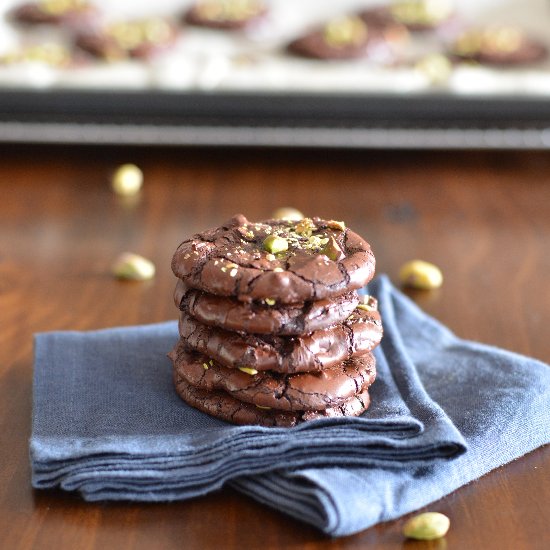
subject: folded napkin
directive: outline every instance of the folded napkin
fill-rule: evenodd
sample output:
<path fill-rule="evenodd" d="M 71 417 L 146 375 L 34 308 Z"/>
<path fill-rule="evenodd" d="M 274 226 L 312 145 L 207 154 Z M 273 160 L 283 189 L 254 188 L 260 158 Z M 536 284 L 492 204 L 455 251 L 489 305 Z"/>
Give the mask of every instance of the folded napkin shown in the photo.
<path fill-rule="evenodd" d="M 468 446 L 468 452 L 452 461 L 434 461 L 428 466 L 410 465 L 406 468 L 333 467 L 286 470 L 234 480 L 235 487 L 258 500 L 310 523 L 334 536 L 348 535 L 367 528 L 379 522 L 393 519 L 426 505 L 438 499 L 495 468 L 513 460 L 542 445 L 550 443 L 550 366 L 529 358 L 492 347 L 460 339 L 439 323 L 425 314 L 407 298 L 393 288 L 387 279 L 378 280 L 373 290 L 379 299 L 387 336 L 382 340 L 382 350 L 393 366 L 393 348 L 396 342 L 412 364 L 429 395 L 440 405 L 463 435 Z"/>
<path fill-rule="evenodd" d="M 171 364 L 165 356 L 177 339 L 177 323 L 86 332 L 59 332 L 36 335 L 33 428 L 30 445 L 34 487 L 41 488 L 59 487 L 79 491 L 86 500 L 115 499 L 150 501 L 181 499 L 207 493 L 229 481 L 256 498 L 314 524 L 331 534 L 347 534 L 424 504 L 428 495 L 407 499 L 403 484 L 412 479 L 436 478 L 437 470 L 459 462 L 474 477 L 548 441 L 548 402 L 550 372 L 539 362 L 456 339 L 449 331 L 419 311 L 414 304 L 397 292 L 386 277 L 381 277 L 368 288 L 379 300 L 385 328 L 383 343 L 376 351 L 378 377 L 371 390 L 372 406 L 361 418 L 321 419 L 289 429 L 233 426 L 188 407 L 172 389 Z M 489 438 L 494 463 L 470 464 L 466 444 L 452 420 L 460 426 L 470 445 L 478 445 L 479 430 Z M 437 498 L 469 480 L 454 473 L 439 492 L 433 489 L 428 498 Z M 520 421 L 530 423 L 529 429 L 518 433 L 514 444 L 502 450 L 500 443 Z M 383 492 L 372 495 L 375 479 Z M 476 389 L 459 383 L 464 377 Z M 503 412 L 510 425 L 500 425 Z M 498 377 L 493 371 L 507 371 Z M 504 434 L 497 440 L 493 433 Z"/>

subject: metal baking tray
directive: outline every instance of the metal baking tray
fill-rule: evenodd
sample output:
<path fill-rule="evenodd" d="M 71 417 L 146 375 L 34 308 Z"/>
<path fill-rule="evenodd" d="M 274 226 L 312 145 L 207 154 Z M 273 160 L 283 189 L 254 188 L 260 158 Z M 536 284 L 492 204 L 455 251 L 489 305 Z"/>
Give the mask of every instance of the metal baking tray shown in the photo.
<path fill-rule="evenodd" d="M 150 92 L 95 92 L 51 90 L 45 93 L 16 90 L 0 92 L 0 140 L 4 142 L 21 142 L 154 145 L 274 146 L 351 148 L 439 148 L 550 149 L 550 101 L 544 98 L 490 97 L 478 98 L 441 95 L 424 95 L 405 98 L 385 95 L 372 95 L 366 98 L 362 95 L 255 94 L 227 93 L 222 94 Z"/>
<path fill-rule="evenodd" d="M 92 71 L 80 81 L 78 76 L 45 85 L 0 79 L 0 142 L 212 146 L 275 146 L 353 148 L 445 148 L 550 149 L 550 62 L 530 71 L 509 72 L 504 76 L 489 72 L 470 75 L 466 89 L 419 86 L 410 90 L 398 89 L 405 80 L 384 76 L 376 85 L 377 72 L 358 64 L 332 66 L 333 76 L 341 76 L 337 86 L 323 87 L 325 82 L 337 82 L 323 76 L 318 62 L 288 60 L 274 50 L 261 53 L 260 59 L 278 70 L 291 68 L 282 86 L 266 72 L 249 70 L 244 79 L 215 80 L 200 78 L 185 82 L 141 81 L 138 75 L 130 86 L 124 86 L 124 70 L 120 71 L 117 84 L 110 86 L 110 75 L 103 74 L 101 83 Z M 519 16 L 528 29 L 550 41 L 550 3 L 542 0 L 463 0 L 457 4 L 478 22 L 491 21 L 496 9 L 506 20 L 515 21 Z M 280 22 L 292 12 L 294 28 L 301 23 L 305 28 L 336 13 L 374 4 L 373 0 L 342 0 L 337 3 L 326 0 L 278 0 L 270 3 L 281 11 Z M 195 65 L 206 65 L 217 58 L 193 57 L 202 44 L 228 47 L 217 38 L 212 41 L 212 31 L 186 29 L 181 52 L 182 59 L 195 59 Z M 123 0 L 115 4 L 118 10 L 127 2 L 133 13 L 148 15 L 153 9 L 168 12 L 176 4 L 180 10 L 192 0 L 158 0 L 154 3 Z M 237 37 L 229 47 L 242 56 L 243 37 Z M 282 42 L 297 31 L 285 27 L 281 35 Z M 362 74 L 365 90 L 354 82 L 354 75 Z M 95 0 L 108 6 L 114 4 L 105 0 Z M 370 73 L 375 86 L 369 85 Z"/>

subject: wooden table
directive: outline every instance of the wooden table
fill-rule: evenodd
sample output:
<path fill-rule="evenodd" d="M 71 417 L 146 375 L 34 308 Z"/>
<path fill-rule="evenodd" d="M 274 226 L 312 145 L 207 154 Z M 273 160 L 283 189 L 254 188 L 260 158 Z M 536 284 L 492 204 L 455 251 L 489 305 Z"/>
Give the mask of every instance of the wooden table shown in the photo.
<path fill-rule="evenodd" d="M 442 268 L 446 280 L 441 290 L 412 294 L 420 306 L 463 336 L 550 361 L 550 156 L 546 153 L 409 153 L 242 150 L 171 150 L 17 147 L 4 147 L 0 164 L 0 383 L 1 463 L 0 508 L 0 548 L 144 548 L 250 549 L 257 548 L 428 548 L 503 549 L 550 548 L 550 445 L 483 477 L 429 507 L 449 515 L 453 523 L 444 543 L 405 543 L 400 533 L 403 519 L 380 525 L 353 536 L 333 541 L 306 525 L 229 490 L 185 502 L 166 504 L 85 504 L 76 494 L 31 490 L 27 443 L 31 431 L 32 333 L 55 329 L 85 329 L 156 322 L 177 317 L 171 298 L 175 281 L 170 269 L 170 257 L 181 240 L 192 232 L 214 226 L 240 210 L 253 220 L 268 217 L 276 206 L 293 205 L 308 214 L 343 219 L 371 242 L 377 257 L 378 272 L 386 272 L 395 280 L 400 264 L 413 257 L 434 261 Z M 110 276 L 110 262 L 125 249 L 140 253 L 154 260 L 159 273 L 151 283 L 123 283 Z M 123 161 L 137 162 L 145 172 L 145 186 L 138 201 L 122 201 L 108 187 L 109 170 Z"/>

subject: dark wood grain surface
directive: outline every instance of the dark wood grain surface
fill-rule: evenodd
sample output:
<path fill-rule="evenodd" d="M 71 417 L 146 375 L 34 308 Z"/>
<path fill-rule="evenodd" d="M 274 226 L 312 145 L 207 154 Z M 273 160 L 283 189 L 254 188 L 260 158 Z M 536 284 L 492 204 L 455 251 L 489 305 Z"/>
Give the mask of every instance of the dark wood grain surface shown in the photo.
<path fill-rule="evenodd" d="M 546 153 L 399 153 L 243 150 L 172 150 L 3 147 L 0 166 L 0 548 L 74 549 L 133 548 L 245 549 L 252 548 L 436 548 L 495 549 L 550 548 L 550 447 L 542 448 L 475 481 L 429 507 L 447 514 L 453 523 L 446 539 L 431 543 L 405 542 L 400 533 L 403 519 L 376 526 L 354 536 L 330 540 L 312 528 L 229 490 L 185 502 L 166 504 L 86 504 L 75 494 L 31 490 L 28 454 L 31 406 L 33 333 L 56 329 L 85 329 L 156 322 L 177 317 L 171 298 L 175 281 L 170 269 L 170 257 L 181 240 L 192 232 L 216 225 L 238 211 L 253 219 L 267 218 L 277 206 L 292 205 L 309 214 L 341 219 L 368 239 L 376 252 L 378 272 L 387 272 L 395 281 L 400 264 L 416 257 L 436 262 L 444 271 L 445 283 L 438 291 L 410 293 L 420 306 L 463 336 L 550 361 L 550 156 Z M 158 273 L 153 282 L 123 283 L 110 276 L 110 262 L 125 249 L 142 254 L 155 261 Z M 122 201 L 108 189 L 109 172 L 121 161 L 138 163 L 145 172 L 145 186 L 138 201 Z"/>

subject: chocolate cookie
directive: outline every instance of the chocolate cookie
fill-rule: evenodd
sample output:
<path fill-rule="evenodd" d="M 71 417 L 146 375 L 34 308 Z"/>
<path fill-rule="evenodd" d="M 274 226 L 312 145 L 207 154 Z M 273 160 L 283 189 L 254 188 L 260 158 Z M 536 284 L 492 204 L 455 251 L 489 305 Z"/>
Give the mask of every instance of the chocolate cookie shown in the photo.
<path fill-rule="evenodd" d="M 367 353 L 360 357 L 353 358 L 321 372 L 293 374 L 285 374 L 268 371 L 260 372 L 254 369 L 243 367 L 235 369 L 222 366 L 202 354 L 187 351 L 184 343 L 181 339 L 169 355 L 179 376 L 192 385 L 208 391 L 223 390 L 239 400 L 263 407 L 287 411 L 308 410 L 323 410 L 327 408 L 339 406 L 353 396 L 371 385 L 376 376 L 374 355 Z"/>
<path fill-rule="evenodd" d="M 261 0 L 200 0 L 193 6 L 187 12 L 184 16 L 184 21 L 189 24 L 204 27 L 229 30 L 242 29 L 251 25 L 257 22 L 264 17 L 267 12 L 267 7 Z"/>
<path fill-rule="evenodd" d="M 327 329 L 318 330 L 302 336 L 290 337 L 282 337 L 267 335 L 261 336 L 234 332 L 202 324 L 189 315 L 185 310 L 180 313 L 179 330 L 187 348 L 206 355 L 220 364 L 230 368 L 247 367 L 262 371 L 270 370 L 287 373 L 320 371 L 338 364 L 351 357 L 363 354 L 377 346 L 382 336 L 382 326 L 379 313 L 374 309 L 372 298 L 369 304 L 360 304 L 344 322 Z"/>
<path fill-rule="evenodd" d="M 41 0 L 34 2 L 27 2 L 16 7 L 9 15 L 12 21 L 27 25 L 43 25 L 41 24 L 55 25 L 76 23 L 80 24 L 89 22 L 97 16 L 97 9 L 91 4 L 82 0 Z"/>
<path fill-rule="evenodd" d="M 331 300 L 327 299 L 281 307 L 274 305 L 240 302 L 235 299 L 217 296 L 193 289 L 188 289 L 181 280 L 177 282 L 174 298 L 177 306 L 200 322 L 210 326 L 217 326 L 228 330 L 259 334 L 284 335 L 294 335 L 306 333 L 325 328 L 341 322 L 351 314 L 359 302 L 359 297 L 355 291 L 348 293 Z"/>
<path fill-rule="evenodd" d="M 400 25 L 413 32 L 421 32 L 433 30 L 439 27 L 452 19 L 454 12 L 452 3 L 448 0 L 402 0 L 386 6 L 380 6 L 368 9 L 360 13 L 360 17 L 366 22 L 369 27 L 380 29 L 390 29 L 396 25 Z"/>
<path fill-rule="evenodd" d="M 135 21 L 118 22 L 101 29 L 88 30 L 77 35 L 75 39 L 75 46 L 95 57 L 109 61 L 121 60 L 129 58 L 145 59 L 160 51 L 167 49 L 175 42 L 177 35 L 177 29 L 171 22 L 163 18 L 156 17 Z"/>
<path fill-rule="evenodd" d="M 367 27 L 366 23 L 358 17 L 350 16 L 329 21 L 323 26 L 295 40 L 288 45 L 288 51 L 301 56 L 320 59 L 350 59 L 362 57 L 367 55 L 369 44 L 376 40 L 380 39 L 380 33 Z"/>
<path fill-rule="evenodd" d="M 206 391 L 191 385 L 174 371 L 174 382 L 177 393 L 186 403 L 203 412 L 231 423 L 249 425 L 249 424 L 273 427 L 291 427 L 301 422 L 324 418 L 347 416 L 359 416 L 368 408 L 370 401 L 368 390 L 364 390 L 337 407 L 328 408 L 321 411 L 298 411 L 286 412 L 273 409 L 263 409 L 249 403 L 240 401 L 224 391 Z"/>
<path fill-rule="evenodd" d="M 340 222 L 306 218 L 298 222 L 287 220 L 270 220 L 259 223 L 251 223 L 242 215 L 237 215 L 220 227 L 197 234 L 180 244 L 172 260 L 173 273 L 189 286 L 216 295 L 234 297 L 243 302 L 262 300 L 269 304 L 292 304 L 335 297 L 359 288 L 366 284 L 374 275 L 375 259 L 368 243 Z"/>
<path fill-rule="evenodd" d="M 517 27 L 491 27 L 484 29 L 472 29 L 463 33 L 454 42 L 451 49 L 451 53 L 458 58 L 472 60 L 486 65 L 509 66 L 526 65 L 544 60 L 548 55 L 548 49 L 544 44 L 528 36 Z"/>

